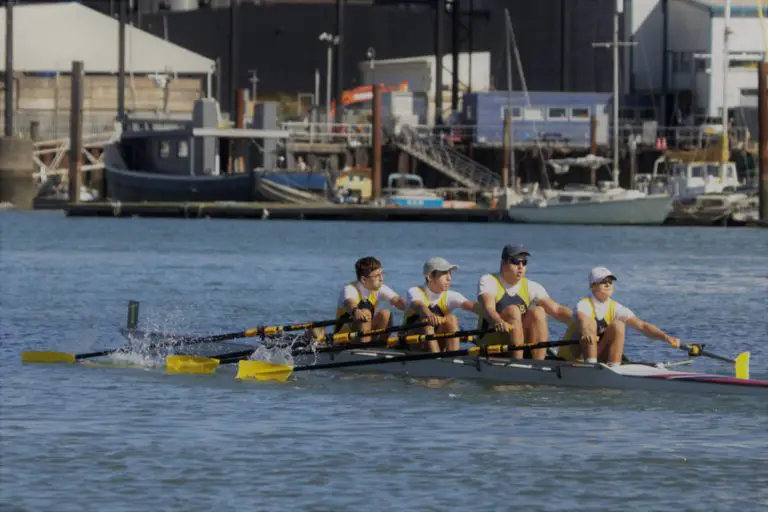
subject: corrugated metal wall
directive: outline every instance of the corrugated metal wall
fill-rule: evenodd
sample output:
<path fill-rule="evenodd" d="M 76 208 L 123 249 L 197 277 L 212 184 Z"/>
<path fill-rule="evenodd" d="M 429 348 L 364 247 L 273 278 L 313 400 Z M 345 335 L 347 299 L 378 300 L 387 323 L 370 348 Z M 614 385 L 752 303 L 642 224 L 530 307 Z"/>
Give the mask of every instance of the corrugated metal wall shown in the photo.
<path fill-rule="evenodd" d="M 610 91 L 612 84 L 611 51 L 591 48 L 594 41 L 610 41 L 612 11 L 616 0 L 539 0 L 532 2 L 506 0 L 493 2 L 490 20 L 478 19 L 474 21 L 474 51 L 491 51 L 493 84 L 498 88 L 506 88 L 506 54 L 504 34 L 504 6 L 510 8 L 528 90 Z M 259 91 L 266 93 L 312 92 L 314 86 L 314 68 L 325 70 L 325 49 L 317 39 L 321 32 L 335 30 L 335 7 L 331 5 L 246 5 L 240 7 L 240 60 L 237 87 L 249 87 L 248 69 L 259 69 Z M 348 88 L 360 84 L 356 64 L 364 59 L 367 47 L 375 47 L 377 58 L 386 59 L 434 53 L 434 10 L 418 11 L 379 6 L 348 5 L 345 12 L 346 36 L 344 86 Z M 168 36 L 171 41 L 211 58 L 221 58 L 223 69 L 222 77 L 223 105 L 228 105 L 228 43 L 229 29 L 228 10 L 201 10 L 142 16 L 142 28 L 159 36 L 163 35 L 163 16 L 167 17 Z M 450 18 L 446 14 L 444 51 L 449 54 L 451 47 Z M 521 82 L 513 62 L 513 89 L 520 89 Z M 469 49 L 465 39 L 461 50 Z"/>

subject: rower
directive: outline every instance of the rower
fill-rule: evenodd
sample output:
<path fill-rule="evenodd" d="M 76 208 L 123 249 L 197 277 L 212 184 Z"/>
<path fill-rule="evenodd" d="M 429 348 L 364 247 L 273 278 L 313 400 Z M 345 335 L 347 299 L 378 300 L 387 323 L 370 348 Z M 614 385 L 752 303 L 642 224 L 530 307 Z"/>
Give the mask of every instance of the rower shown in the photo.
<path fill-rule="evenodd" d="M 404 324 L 410 324 L 425 320 L 429 325 L 417 330 L 425 334 L 440 333 L 453 333 L 459 331 L 459 320 L 451 311 L 458 309 L 474 313 L 477 303 L 468 299 L 461 293 L 451 290 L 452 272 L 458 270 L 459 266 L 449 263 L 445 258 L 435 257 L 426 261 L 423 266 L 423 272 L 425 279 L 424 285 L 410 288 L 407 293 L 407 308 L 404 315 Z M 427 348 L 434 353 L 442 351 L 452 351 L 461 349 L 458 337 L 442 340 L 432 340 L 427 342 Z"/>
<path fill-rule="evenodd" d="M 604 267 L 596 267 L 591 270 L 588 277 L 591 294 L 583 298 L 577 303 L 575 316 L 570 323 L 565 335 L 564 340 L 580 340 L 580 344 L 560 347 L 558 354 L 560 358 L 573 361 L 577 360 L 595 364 L 599 361 L 606 363 L 610 366 L 617 366 L 621 364 L 625 341 L 626 326 L 634 328 L 649 338 L 663 341 L 678 349 L 681 340 L 665 333 L 657 327 L 640 319 L 628 308 L 612 299 L 617 278 L 610 270 Z"/>
<path fill-rule="evenodd" d="M 485 345 L 508 344 L 519 345 L 547 341 L 549 336 L 547 314 L 563 323 L 568 324 L 572 316 L 571 310 L 553 300 L 542 285 L 526 278 L 527 265 L 530 254 L 522 245 L 509 244 L 504 247 L 501 255 L 500 270 L 498 274 L 486 274 L 481 277 L 478 288 L 479 317 L 478 328 L 483 329 L 493 328 L 496 332 L 482 337 L 478 343 Z M 531 350 L 530 357 L 540 360 L 546 357 L 546 349 Z M 512 358 L 519 359 L 524 355 L 522 350 L 512 351 Z M 525 356 L 529 357 L 527 350 Z"/>
<path fill-rule="evenodd" d="M 384 283 L 384 275 L 381 262 L 374 257 L 365 257 L 358 260 L 355 264 L 355 268 L 357 280 L 349 283 L 344 286 L 338 300 L 336 318 L 348 322 L 341 326 L 337 325 L 335 332 L 342 332 L 366 330 L 385 328 L 389 326 L 391 321 L 391 314 L 389 310 L 380 307 L 380 303 L 383 299 L 402 311 L 405 307 L 405 300 Z M 361 338 L 361 342 L 369 342 L 370 338 Z"/>

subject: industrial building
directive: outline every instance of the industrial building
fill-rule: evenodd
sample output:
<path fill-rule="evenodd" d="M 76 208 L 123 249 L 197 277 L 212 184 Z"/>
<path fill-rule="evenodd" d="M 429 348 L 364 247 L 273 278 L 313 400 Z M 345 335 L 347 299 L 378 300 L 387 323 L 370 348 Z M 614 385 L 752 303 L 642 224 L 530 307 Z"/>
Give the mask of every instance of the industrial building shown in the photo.
<path fill-rule="evenodd" d="M 724 66 L 725 0 L 631 0 L 626 20 L 632 40 L 638 44 L 632 49 L 628 65 L 632 69 L 627 91 L 668 92 L 667 125 L 675 116 L 692 117 L 694 123 L 721 115 L 723 104 L 723 84 L 727 83 L 727 100 L 729 108 L 740 107 L 757 108 L 757 67 L 766 52 L 764 35 L 768 27 L 768 21 L 761 19 L 756 0 L 733 0 L 731 10 L 728 72 L 726 77 Z M 763 16 L 768 15 L 768 9 L 764 8 Z"/>

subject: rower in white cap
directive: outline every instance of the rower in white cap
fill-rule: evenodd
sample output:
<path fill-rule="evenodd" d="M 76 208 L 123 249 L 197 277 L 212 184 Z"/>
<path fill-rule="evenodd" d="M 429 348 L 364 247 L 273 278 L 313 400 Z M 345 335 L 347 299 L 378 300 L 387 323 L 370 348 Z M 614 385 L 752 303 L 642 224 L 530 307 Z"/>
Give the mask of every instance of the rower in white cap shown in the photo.
<path fill-rule="evenodd" d="M 581 360 L 594 364 L 600 361 L 612 366 L 621 364 L 625 341 L 626 326 L 634 328 L 649 338 L 664 341 L 677 349 L 680 345 L 680 340 L 665 333 L 657 327 L 640 319 L 628 308 L 612 299 L 614 291 L 615 274 L 605 267 L 596 267 L 590 271 L 588 279 L 592 294 L 581 299 L 576 306 L 574 316 L 563 339 L 570 340 L 580 339 L 580 344 L 560 347 L 557 355 L 564 360 Z"/>
<path fill-rule="evenodd" d="M 474 312 L 476 303 L 468 299 L 460 293 L 450 289 L 452 278 L 452 273 L 460 267 L 440 257 L 430 259 L 424 263 L 423 272 L 425 279 L 424 285 L 410 288 L 407 293 L 407 302 L 403 321 L 407 324 L 424 321 L 430 324 L 420 330 L 425 333 L 430 334 L 434 332 L 443 333 L 451 333 L 459 330 L 459 319 L 451 312 L 456 309 L 460 309 L 470 312 Z M 444 340 L 433 340 L 428 342 L 428 349 L 433 352 L 460 350 L 460 343 L 456 337 Z"/>

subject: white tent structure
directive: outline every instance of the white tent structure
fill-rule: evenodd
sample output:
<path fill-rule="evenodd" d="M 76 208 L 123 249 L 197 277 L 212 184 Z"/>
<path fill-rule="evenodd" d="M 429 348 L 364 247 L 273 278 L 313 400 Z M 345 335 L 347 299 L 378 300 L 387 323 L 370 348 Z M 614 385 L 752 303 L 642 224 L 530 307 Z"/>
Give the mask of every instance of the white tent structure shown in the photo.
<path fill-rule="evenodd" d="M 14 70 L 26 72 L 70 72 L 74 60 L 83 60 L 85 72 L 89 74 L 114 74 L 118 73 L 119 21 L 80 4 L 73 3 L 18 5 L 13 8 Z M 216 62 L 130 25 L 126 25 L 126 70 L 137 74 L 168 73 L 199 75 L 210 75 L 213 71 Z M 6 8 L 1 8 L 0 13 L 0 55 L 5 56 L 5 30 Z M 0 60 L 0 71 L 5 69 L 5 58 Z"/>

